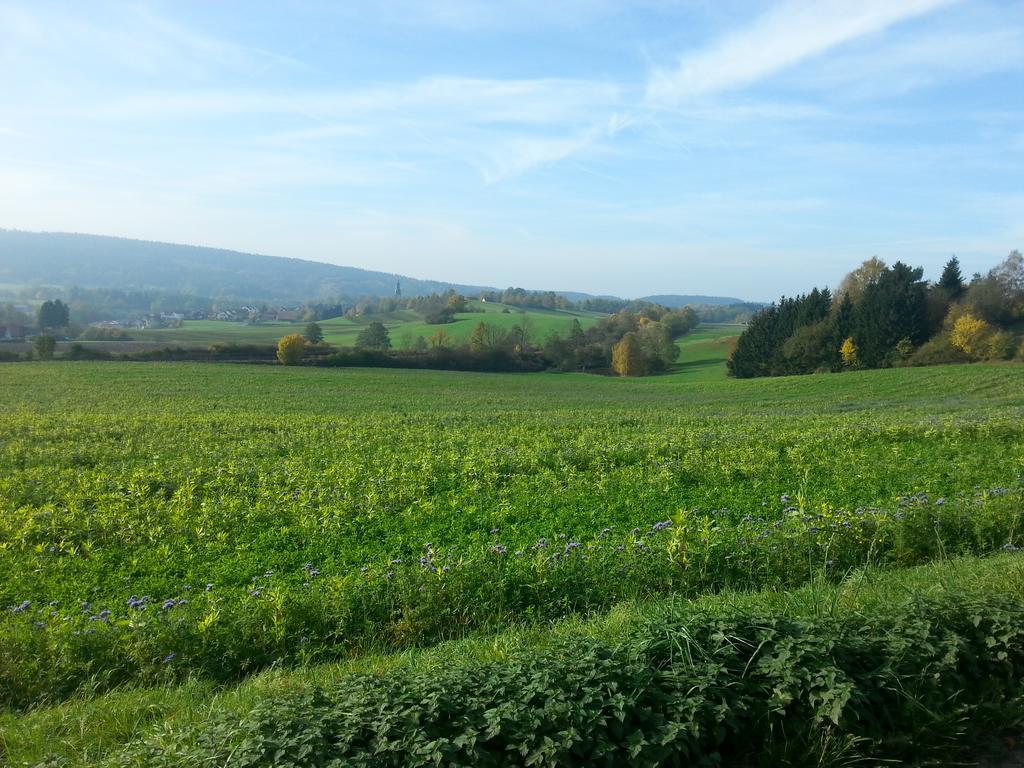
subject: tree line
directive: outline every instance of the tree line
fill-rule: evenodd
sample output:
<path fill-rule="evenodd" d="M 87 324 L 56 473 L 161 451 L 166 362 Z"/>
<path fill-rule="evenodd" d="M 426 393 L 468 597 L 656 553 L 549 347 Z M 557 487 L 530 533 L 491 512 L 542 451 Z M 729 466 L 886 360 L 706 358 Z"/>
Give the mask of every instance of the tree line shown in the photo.
<path fill-rule="evenodd" d="M 752 317 L 728 360 L 728 374 L 740 378 L 799 374 L 813 372 L 1014 358 L 1024 354 L 1018 334 L 1024 313 L 1024 259 L 1016 250 L 986 274 L 975 274 L 969 282 L 964 280 L 957 257 L 950 258 L 937 282 L 923 280 L 923 269 L 911 267 L 899 261 L 890 266 L 876 257 L 868 260 L 844 277 L 834 295 L 827 287 L 794 297 L 785 297 Z"/>
<path fill-rule="evenodd" d="M 643 376 L 663 371 L 679 356 L 675 340 L 697 326 L 700 320 L 691 308 L 673 309 L 652 305 L 637 312 L 623 310 L 600 321 L 586 329 L 574 318 L 566 334 L 552 333 L 542 340 L 536 338 L 528 318 L 508 329 L 483 321 L 477 323 L 465 342 L 457 342 L 441 327 L 430 336 L 404 340 L 400 348 L 394 348 L 389 329 L 380 321 L 372 321 L 360 332 L 353 346 L 325 354 L 322 328 L 315 322 L 306 326 L 303 334 L 290 334 L 280 340 L 277 351 L 279 362 L 289 365 L 301 364 L 309 353 L 316 353 L 319 365 L 456 368 L 465 370 L 528 371 L 549 369 L 616 374 L 622 376 Z"/>

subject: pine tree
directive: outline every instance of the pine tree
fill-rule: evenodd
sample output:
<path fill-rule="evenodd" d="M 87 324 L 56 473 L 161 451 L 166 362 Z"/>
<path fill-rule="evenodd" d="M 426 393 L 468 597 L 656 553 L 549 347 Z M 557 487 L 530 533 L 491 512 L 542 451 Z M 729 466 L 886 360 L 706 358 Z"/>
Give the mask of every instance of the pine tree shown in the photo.
<path fill-rule="evenodd" d="M 938 282 L 938 286 L 948 298 L 951 301 L 955 301 L 961 297 L 965 290 L 965 286 L 957 257 L 953 256 L 946 264 Z"/>
<path fill-rule="evenodd" d="M 898 342 L 907 337 L 915 347 L 928 339 L 929 323 L 926 286 L 921 280 L 923 269 L 912 268 L 898 261 L 882 273 L 876 282 L 867 286 L 860 301 L 856 303 L 852 335 L 857 340 L 860 363 L 866 367 L 873 368 L 888 364 Z"/>
<path fill-rule="evenodd" d="M 303 334 L 307 341 L 312 344 L 318 344 L 323 341 L 323 332 L 321 326 L 315 322 L 311 322 L 306 325 Z"/>

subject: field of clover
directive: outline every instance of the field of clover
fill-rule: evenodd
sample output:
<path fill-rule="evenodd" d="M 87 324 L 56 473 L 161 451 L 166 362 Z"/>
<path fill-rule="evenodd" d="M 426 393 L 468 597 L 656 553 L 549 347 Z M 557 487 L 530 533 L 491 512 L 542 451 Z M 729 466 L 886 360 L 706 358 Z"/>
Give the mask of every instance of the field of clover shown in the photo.
<path fill-rule="evenodd" d="M 170 681 L 192 675 L 230 682 L 275 663 L 304 664 L 417 645 L 610 607 L 619 601 L 664 595 L 797 586 L 819 576 L 837 580 L 865 565 L 897 567 L 1024 546 L 1024 368 L 1008 365 L 893 370 L 760 381 L 689 382 L 677 375 L 632 382 L 570 375 L 476 375 L 439 372 L 283 369 L 267 366 L 58 363 L 0 368 L 0 700 L 17 709 L 126 683 Z"/>

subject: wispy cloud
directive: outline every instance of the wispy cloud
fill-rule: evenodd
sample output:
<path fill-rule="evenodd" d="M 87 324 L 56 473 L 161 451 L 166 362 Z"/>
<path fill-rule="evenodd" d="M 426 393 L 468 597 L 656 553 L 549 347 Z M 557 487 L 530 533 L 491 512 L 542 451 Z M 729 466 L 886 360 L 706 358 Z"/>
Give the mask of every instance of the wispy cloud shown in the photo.
<path fill-rule="evenodd" d="M 795 87 L 842 94 L 848 98 L 868 99 L 897 95 L 920 89 L 999 72 L 1024 69 L 1024 29 L 1020 26 L 1024 13 L 1018 8 L 1016 12 L 1018 23 L 999 23 L 1001 19 L 985 19 L 984 23 L 973 28 L 964 24 L 945 24 L 894 44 L 866 46 L 854 51 L 839 53 L 821 62 L 811 70 L 796 73 L 788 80 Z"/>
<path fill-rule="evenodd" d="M 593 147 L 603 140 L 613 137 L 633 123 L 633 119 L 624 114 L 615 113 L 608 119 L 572 136 L 555 138 L 539 137 L 519 137 L 500 143 L 490 149 L 484 161 L 478 164 L 482 177 L 487 184 L 495 183 L 518 176 L 537 168 L 559 162 Z"/>
<path fill-rule="evenodd" d="M 614 83 L 554 78 L 526 79 L 495 79 L 452 77 L 429 77 L 414 81 L 353 90 L 277 91 L 240 89 L 209 91 L 163 91 L 133 96 L 96 105 L 89 111 L 92 116 L 122 120 L 164 118 L 200 119 L 208 117 L 254 114 L 292 114 L 342 118 L 366 114 L 392 113 L 407 110 L 444 115 L 451 123 L 466 118 L 474 123 L 510 122 L 528 124 L 544 124 L 576 118 L 596 108 L 613 106 L 620 98 L 621 88 Z"/>
<path fill-rule="evenodd" d="M 675 104 L 684 99 L 741 88 L 765 79 L 809 58 L 822 54 L 839 45 L 886 28 L 896 23 L 931 12 L 956 0 L 859 0 L 855 4 L 845 0 L 787 0 L 758 18 L 753 23 L 720 39 L 705 49 L 683 56 L 675 68 L 654 70 L 649 80 L 647 90 L 648 101 L 654 104 Z"/>
<path fill-rule="evenodd" d="M 294 58 L 260 48 L 245 45 L 194 29 L 158 12 L 150 5 L 107 0 L 90 4 L 88 12 L 41 3 L 28 6 L 13 4 L 0 6 L 0 62 L 30 55 L 39 60 L 58 62 L 68 57 L 89 60 L 91 66 L 107 64 L 132 72 L 145 74 L 162 73 L 204 78 L 226 71 L 249 76 L 260 75 L 276 65 L 301 70 L 305 66 Z"/>
<path fill-rule="evenodd" d="M 373 16 L 388 24 L 403 26 L 429 27 L 461 31 L 476 31 L 492 29 L 535 28 L 539 26 L 578 27 L 582 24 L 603 19 L 610 15 L 623 12 L 628 4 L 620 0 L 560 0 L 554 3 L 547 0 L 504 0 L 497 2 L 490 0 L 432 0 L 428 3 L 421 0 L 378 0 L 372 3 L 353 3 L 341 11 L 353 17 Z"/>
<path fill-rule="evenodd" d="M 83 106 L 83 118 L 127 124 L 152 122 L 185 123 L 255 117 L 301 124 L 297 127 L 262 136 L 260 142 L 296 148 L 312 144 L 374 144 L 376 155 L 384 148 L 399 154 L 412 154 L 458 159 L 476 169 L 487 184 L 501 182 L 589 150 L 623 130 L 632 120 L 617 109 L 624 101 L 622 86 L 609 82 L 551 78 L 527 79 L 497 79 L 454 77 L 430 77 L 410 82 L 347 90 L 240 90 L 154 92 Z"/>

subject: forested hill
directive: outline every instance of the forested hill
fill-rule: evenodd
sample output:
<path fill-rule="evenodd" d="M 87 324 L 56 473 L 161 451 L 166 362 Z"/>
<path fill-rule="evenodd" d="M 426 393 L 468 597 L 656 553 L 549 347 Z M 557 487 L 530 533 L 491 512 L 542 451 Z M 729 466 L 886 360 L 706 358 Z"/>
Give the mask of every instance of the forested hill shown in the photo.
<path fill-rule="evenodd" d="M 400 279 L 403 296 L 412 297 L 446 292 L 449 288 L 469 296 L 492 291 L 496 288 L 413 278 L 395 274 L 293 258 L 252 254 L 216 248 L 74 233 L 41 233 L 0 229 L 0 285 L 150 290 L 207 297 L 270 302 L 312 302 L 339 298 L 392 297 Z M 660 295 L 640 299 L 670 307 L 740 305 L 742 299 L 697 295 Z M 614 297 L 598 297 L 585 293 L 563 291 L 555 292 L 573 302 L 599 298 L 621 303 L 627 300 Z"/>
<path fill-rule="evenodd" d="M 461 293 L 477 293 L 484 288 L 436 281 L 416 279 L 392 274 L 298 259 L 251 254 L 214 248 L 72 233 L 35 233 L 0 229 L 0 283 L 128 289 L 139 288 L 189 293 L 202 296 L 272 301 L 306 301 L 339 296 L 393 296 L 399 278 L 404 296 L 427 295 L 452 288 Z"/>

